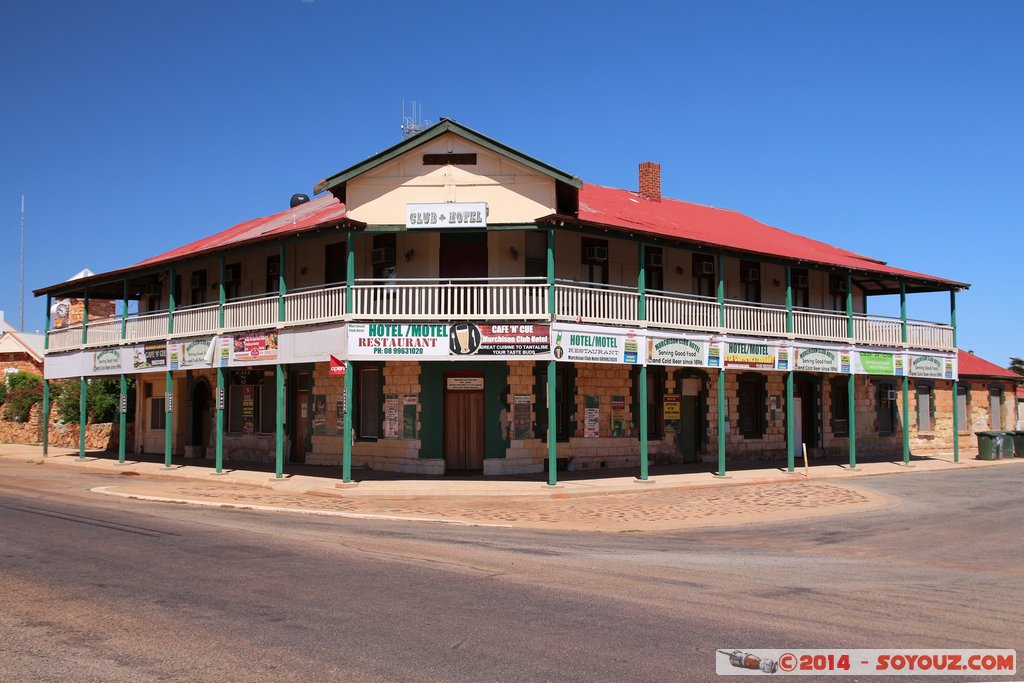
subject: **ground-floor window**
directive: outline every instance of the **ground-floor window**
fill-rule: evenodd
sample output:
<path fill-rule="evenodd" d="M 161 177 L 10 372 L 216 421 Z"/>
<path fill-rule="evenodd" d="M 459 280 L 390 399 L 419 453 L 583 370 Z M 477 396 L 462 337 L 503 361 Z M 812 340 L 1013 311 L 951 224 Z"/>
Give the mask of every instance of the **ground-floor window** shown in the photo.
<path fill-rule="evenodd" d="M 956 407 L 959 432 L 970 432 L 969 417 L 970 389 L 969 384 L 961 383 L 957 385 Z"/>
<path fill-rule="evenodd" d="M 228 432 L 242 434 L 270 433 L 276 429 L 276 411 L 277 407 L 276 392 L 272 379 L 273 375 L 263 370 L 236 370 L 231 373 L 231 380 L 227 394 Z"/>
<path fill-rule="evenodd" d="M 1001 413 L 1002 401 L 1002 387 L 989 387 L 989 396 L 990 430 L 997 431 L 1002 429 L 1002 417 Z"/>
<path fill-rule="evenodd" d="M 876 422 L 878 434 L 884 436 L 893 434 L 898 423 L 896 383 L 892 382 L 878 382 L 876 390 Z"/>
<path fill-rule="evenodd" d="M 765 376 L 752 373 L 746 373 L 738 376 L 738 401 L 739 431 L 747 439 L 762 438 L 765 432 L 767 407 L 766 380 Z"/>
<path fill-rule="evenodd" d="M 164 396 L 153 396 L 149 398 L 149 428 L 152 430 L 164 430 L 166 427 L 166 405 Z"/>
<path fill-rule="evenodd" d="M 919 433 L 931 433 L 933 430 L 934 412 L 934 394 L 933 385 L 926 383 L 921 383 L 916 386 L 917 402 L 917 428 Z"/>
<path fill-rule="evenodd" d="M 360 366 L 357 373 L 356 402 L 358 438 L 363 439 L 375 440 L 381 437 L 381 412 L 382 366 Z"/>
<path fill-rule="evenodd" d="M 837 437 L 849 437 L 849 404 L 848 383 L 855 380 L 852 376 L 848 377 L 835 378 L 830 381 L 830 401 L 832 434 Z"/>

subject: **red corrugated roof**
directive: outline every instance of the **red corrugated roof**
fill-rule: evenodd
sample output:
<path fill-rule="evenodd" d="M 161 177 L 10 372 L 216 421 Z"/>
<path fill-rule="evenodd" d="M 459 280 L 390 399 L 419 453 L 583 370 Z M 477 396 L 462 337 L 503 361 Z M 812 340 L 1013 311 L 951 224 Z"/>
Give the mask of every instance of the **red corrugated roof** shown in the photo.
<path fill-rule="evenodd" d="M 615 227 L 631 232 L 668 237 L 746 252 L 905 277 L 961 286 L 966 284 L 929 275 L 891 267 L 883 261 L 843 249 L 764 224 L 736 211 L 712 207 L 666 198 L 656 201 L 643 199 L 635 192 L 584 183 L 579 195 L 579 219 L 584 222 Z"/>
<path fill-rule="evenodd" d="M 337 222 L 346 217 L 346 208 L 334 195 L 327 194 L 295 207 L 266 217 L 249 220 L 210 236 L 140 262 L 135 266 L 146 266 L 177 259 L 214 249 L 245 243 L 279 234 L 299 233 Z"/>
<path fill-rule="evenodd" d="M 977 356 L 970 352 L 960 349 L 958 352 L 958 375 L 963 376 L 998 377 L 1022 381 L 1023 377 L 1009 370 Z"/>

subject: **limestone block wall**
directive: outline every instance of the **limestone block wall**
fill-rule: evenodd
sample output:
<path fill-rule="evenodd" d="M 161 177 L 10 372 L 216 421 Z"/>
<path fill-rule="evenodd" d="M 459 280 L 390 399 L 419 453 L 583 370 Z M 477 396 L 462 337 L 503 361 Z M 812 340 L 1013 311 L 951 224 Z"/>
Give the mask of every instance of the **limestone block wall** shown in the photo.
<path fill-rule="evenodd" d="M 764 434 L 758 438 L 749 438 L 740 433 L 738 392 L 740 372 L 727 372 L 725 386 L 727 407 L 729 412 L 726 439 L 726 460 L 756 460 L 786 457 L 785 410 L 785 375 L 779 372 L 761 373 L 766 380 L 765 423 Z M 717 432 L 709 450 L 714 451 L 717 458 Z M 717 408 L 717 388 L 709 398 Z M 771 398 L 775 397 L 775 410 L 771 408 Z M 714 411 L 714 423 L 717 424 L 717 409 Z"/>
<path fill-rule="evenodd" d="M 631 408 L 633 401 L 632 380 L 629 366 L 597 363 L 577 363 L 575 387 L 576 431 L 567 444 L 559 444 L 559 457 L 569 457 L 569 470 L 631 467 L 639 465 L 639 441 L 636 435 L 636 416 L 632 415 Z M 600 436 L 586 438 L 585 433 L 586 395 L 595 395 L 598 399 L 598 423 Z M 625 400 L 625 437 L 612 437 L 612 396 L 623 396 Z"/>

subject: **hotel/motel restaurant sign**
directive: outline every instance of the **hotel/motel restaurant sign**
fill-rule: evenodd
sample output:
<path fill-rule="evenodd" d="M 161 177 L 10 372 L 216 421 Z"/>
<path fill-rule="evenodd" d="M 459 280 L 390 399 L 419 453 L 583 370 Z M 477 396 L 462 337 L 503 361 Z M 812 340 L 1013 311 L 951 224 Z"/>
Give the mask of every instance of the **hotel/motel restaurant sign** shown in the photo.
<path fill-rule="evenodd" d="M 487 226 L 487 202 L 452 202 L 450 203 L 436 203 L 416 204 L 410 203 L 406 205 L 406 227 L 411 229 L 418 228 L 475 228 Z"/>

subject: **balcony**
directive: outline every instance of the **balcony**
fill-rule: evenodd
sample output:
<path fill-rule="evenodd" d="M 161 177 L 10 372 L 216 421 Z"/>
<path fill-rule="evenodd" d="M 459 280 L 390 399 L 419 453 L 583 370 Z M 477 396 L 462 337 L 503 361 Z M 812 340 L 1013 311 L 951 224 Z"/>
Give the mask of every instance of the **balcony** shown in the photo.
<path fill-rule="evenodd" d="M 558 279 L 552 288 L 544 278 L 493 278 L 489 279 L 356 279 L 351 290 L 351 313 L 346 313 L 346 286 L 338 285 L 293 290 L 281 298 L 276 294 L 264 294 L 227 301 L 222 308 L 216 303 L 176 308 L 171 326 L 168 310 L 90 321 L 84 333 L 81 325 L 50 331 L 48 344 L 50 352 L 263 329 L 352 321 L 365 322 L 396 321 L 551 321 L 715 333 L 732 333 L 810 341 L 851 342 L 875 346 L 953 351 L 952 326 L 939 323 L 907 320 L 907 342 L 902 341 L 903 332 L 901 319 L 855 313 L 851 322 L 843 312 L 802 308 L 792 311 L 792 332 L 787 331 L 787 312 L 782 306 L 727 300 L 720 306 L 717 299 L 662 291 L 647 291 L 645 298 L 645 319 L 641 321 L 639 292 L 632 288 Z M 554 315 L 549 313 L 552 296 Z"/>

